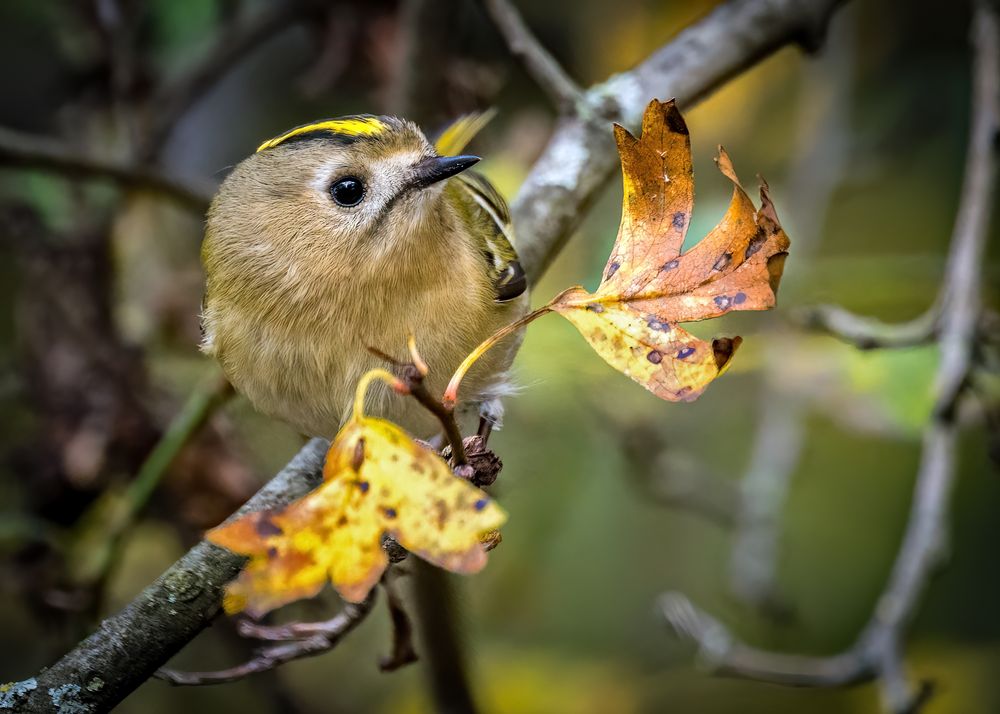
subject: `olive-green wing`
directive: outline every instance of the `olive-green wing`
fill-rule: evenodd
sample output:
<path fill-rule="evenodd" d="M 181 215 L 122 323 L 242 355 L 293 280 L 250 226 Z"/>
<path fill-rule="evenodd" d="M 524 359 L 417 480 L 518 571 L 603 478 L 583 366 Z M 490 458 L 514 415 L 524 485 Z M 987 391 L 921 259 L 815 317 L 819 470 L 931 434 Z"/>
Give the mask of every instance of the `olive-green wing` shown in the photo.
<path fill-rule="evenodd" d="M 466 171 L 453 179 L 470 202 L 470 217 L 475 233 L 487 236 L 483 251 L 494 283 L 495 299 L 499 302 L 510 301 L 522 295 L 527 288 L 526 278 L 513 245 L 510 213 L 506 202 L 489 180 L 477 172 Z M 454 155 L 460 153 L 471 140 L 496 114 L 492 109 L 486 112 L 469 114 L 459 118 L 441 133 L 435 143 L 435 147 L 440 155 Z"/>
<path fill-rule="evenodd" d="M 487 237 L 483 249 L 494 285 L 496 302 L 504 302 L 516 299 L 527 290 L 526 277 L 511 239 L 511 222 L 509 210 L 505 201 L 492 184 L 481 174 L 467 171 L 457 177 L 457 183 L 474 204 L 474 230 Z"/>

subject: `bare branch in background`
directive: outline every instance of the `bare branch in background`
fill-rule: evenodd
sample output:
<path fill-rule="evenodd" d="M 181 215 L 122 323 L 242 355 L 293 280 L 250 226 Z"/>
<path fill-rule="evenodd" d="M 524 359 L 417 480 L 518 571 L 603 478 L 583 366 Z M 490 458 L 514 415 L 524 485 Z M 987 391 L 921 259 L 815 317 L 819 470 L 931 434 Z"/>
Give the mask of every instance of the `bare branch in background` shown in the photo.
<path fill-rule="evenodd" d="M 484 0 L 485 7 L 504 38 L 510 51 L 524 66 L 526 70 L 561 112 L 573 114 L 586 98 L 582 90 L 530 31 L 517 10 L 509 0 Z"/>
<path fill-rule="evenodd" d="M 418 660 L 418 656 L 413 643 L 413 626 L 410 618 L 404 606 L 402 596 L 397 587 L 398 583 L 399 573 L 391 569 L 385 573 L 382 583 L 384 588 L 392 626 L 392 648 L 390 654 L 380 660 L 379 667 L 383 672 L 393 671 Z"/>
<path fill-rule="evenodd" d="M 762 385 L 754 444 L 748 468 L 740 482 L 741 500 L 730 560 L 730 589 L 736 597 L 776 620 L 787 620 L 792 614 L 789 604 L 780 593 L 777 582 L 784 509 L 806 436 L 806 409 L 801 398 L 776 381 Z M 850 125 L 856 55 L 856 5 L 845 9 L 831 25 L 825 53 L 802 64 L 800 90 L 803 95 L 796 139 L 796 159 L 785 182 L 791 225 L 796 228 L 795 255 L 800 259 L 814 254 L 821 242 L 832 199 L 851 162 Z"/>
<path fill-rule="evenodd" d="M 195 547 L 122 611 L 104 620 L 99 630 L 47 669 L 24 683 L 14 711 L 54 711 L 48 690 L 68 686 L 73 688 L 72 702 L 95 712 L 108 711 L 150 676 L 209 623 L 220 609 L 222 586 L 236 575 L 244 560 L 204 542 Z M 587 102 L 596 107 L 617 106 L 625 126 L 635 129 L 649 98 L 674 96 L 687 106 L 791 41 L 814 47 L 839 0 L 730 0 L 690 27 L 634 69 L 586 91 Z M 521 188 L 513 208 L 522 260 L 531 280 L 536 283 L 618 166 L 610 127 L 576 117 L 562 118 L 546 149 Z M 300 497 L 318 484 L 325 448 L 324 440 L 313 440 L 240 512 L 275 507 Z"/>
<path fill-rule="evenodd" d="M 938 326 L 941 318 L 939 306 L 935 306 L 920 316 L 908 322 L 892 324 L 883 322 L 873 318 L 857 315 L 839 306 L 833 305 L 821 305 L 799 311 L 794 320 L 805 328 L 820 331 L 863 350 L 912 347 L 932 343 L 937 336 Z"/>
<path fill-rule="evenodd" d="M 169 176 L 155 169 L 83 154 L 55 140 L 23 133 L 0 127 L 0 167 L 14 167 L 41 170 L 62 176 L 110 180 L 126 190 L 139 188 L 161 194 L 197 213 L 205 213 L 215 189 L 210 185 Z"/>
<path fill-rule="evenodd" d="M 635 133 L 649 99 L 674 97 L 682 107 L 690 106 L 748 67 L 787 43 L 798 42 L 810 48 L 817 46 L 830 17 L 843 0 L 732 0 L 717 7 L 709 15 L 680 32 L 673 40 L 632 69 L 586 90 L 584 102 L 602 114 L 610 110 L 621 124 Z M 521 187 L 511 207 L 519 256 L 531 283 L 535 283 L 563 247 L 619 165 L 609 122 L 595 122 L 591 116 L 564 116 Z"/>
<path fill-rule="evenodd" d="M 707 473 L 705 466 L 682 450 L 670 447 L 660 432 L 646 423 L 619 425 L 617 437 L 629 462 L 628 474 L 636 483 L 641 495 L 669 508 L 675 508 L 696 514 L 724 529 L 734 528 L 740 519 L 740 494 L 735 483 L 712 473 Z M 618 426 L 619 420 L 609 413 L 602 423 Z M 599 405 L 594 410 L 601 411 Z"/>
<path fill-rule="evenodd" d="M 315 5 L 306 0 L 287 0 L 265 4 L 264 8 L 248 20 L 230 24 L 202 58 L 174 81 L 168 82 L 149 100 L 150 124 L 136 153 L 141 160 L 147 161 L 155 158 L 163 151 L 172 132 L 191 107 L 237 64 L 246 56 L 302 18 Z"/>
<path fill-rule="evenodd" d="M 984 1 L 976 4 L 972 36 L 974 50 L 972 120 L 962 191 L 941 293 L 941 317 L 938 340 L 941 357 L 934 384 L 935 407 L 925 430 L 910 516 L 894 567 L 869 621 L 853 646 L 838 655 L 821 657 L 776 653 L 744 645 L 714 618 L 695 607 L 686 597 L 672 592 L 660 600 L 664 616 L 676 631 L 696 641 L 705 660 L 717 673 L 775 683 L 823 687 L 838 686 L 876 679 L 880 680 L 884 709 L 897 714 L 916 711 L 931 694 L 928 686 L 913 687 L 906 678 L 902 655 L 904 634 L 935 569 L 943 557 L 947 533 L 947 513 L 956 470 L 957 405 L 973 366 L 978 325 L 982 310 L 982 265 L 996 190 L 998 147 L 995 139 L 1000 129 L 1000 20 L 994 7 Z"/>
<path fill-rule="evenodd" d="M 777 619 L 785 619 L 789 614 L 789 606 L 780 595 L 776 585 L 780 547 L 781 520 L 791 480 L 798 465 L 805 435 L 804 411 L 796 399 L 764 386 L 766 393 L 762 398 L 750 464 L 741 481 L 741 496 L 730 561 L 730 583 L 733 593 L 739 598 Z"/>

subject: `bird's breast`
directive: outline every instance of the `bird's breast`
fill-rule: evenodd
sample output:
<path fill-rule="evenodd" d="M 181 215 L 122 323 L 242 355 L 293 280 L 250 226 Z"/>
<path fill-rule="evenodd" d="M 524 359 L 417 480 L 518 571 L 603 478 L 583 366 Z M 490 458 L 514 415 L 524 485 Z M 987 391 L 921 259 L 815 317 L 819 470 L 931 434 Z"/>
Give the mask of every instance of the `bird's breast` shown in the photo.
<path fill-rule="evenodd" d="M 360 266 L 345 276 L 311 266 L 287 270 L 285 280 L 255 286 L 245 276 L 239 300 L 230 292 L 210 290 L 204 314 L 211 347 L 231 382 L 260 410 L 287 422 L 306 434 L 331 437 L 346 419 L 358 379 L 370 368 L 388 366 L 371 352 L 370 347 L 406 361 L 408 337 L 412 332 L 421 355 L 431 368 L 427 383 L 434 394 L 442 392 L 452 372 L 471 350 L 494 331 L 522 313 L 526 303 L 497 305 L 478 257 L 456 249 L 446 262 L 422 267 L 417 263 Z M 393 420 L 416 435 L 428 436 L 435 431 L 434 421 L 415 401 L 383 390 L 372 393 L 369 411 Z M 469 376 L 462 393 L 470 398 L 500 378 L 513 356 L 512 348 L 493 350 Z"/>

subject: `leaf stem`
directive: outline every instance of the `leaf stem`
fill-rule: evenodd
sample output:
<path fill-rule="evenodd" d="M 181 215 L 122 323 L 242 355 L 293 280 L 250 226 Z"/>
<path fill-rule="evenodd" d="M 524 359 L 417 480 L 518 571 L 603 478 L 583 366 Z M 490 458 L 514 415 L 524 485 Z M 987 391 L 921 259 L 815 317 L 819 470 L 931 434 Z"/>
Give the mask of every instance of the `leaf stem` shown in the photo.
<path fill-rule="evenodd" d="M 515 321 L 496 331 L 467 356 L 454 373 L 442 398 L 443 406 L 450 411 L 453 410 L 458 400 L 458 390 L 465 375 L 475 362 L 499 342 L 519 329 L 545 314 L 552 311 L 552 306 L 558 298 L 557 297 L 545 305 L 527 314 Z"/>
<path fill-rule="evenodd" d="M 364 416 L 364 403 L 367 391 L 372 382 L 376 380 L 382 380 L 392 388 L 397 391 L 401 391 L 403 386 L 398 378 L 385 369 L 375 368 L 365 373 L 360 379 L 357 385 L 356 390 L 353 408 L 353 418 L 357 420 Z"/>

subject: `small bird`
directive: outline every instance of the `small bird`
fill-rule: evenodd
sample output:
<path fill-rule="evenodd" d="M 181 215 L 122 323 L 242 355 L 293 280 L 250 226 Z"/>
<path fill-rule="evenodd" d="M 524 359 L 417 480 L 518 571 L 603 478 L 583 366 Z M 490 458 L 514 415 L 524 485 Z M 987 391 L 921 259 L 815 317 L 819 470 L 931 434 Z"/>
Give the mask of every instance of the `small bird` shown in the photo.
<path fill-rule="evenodd" d="M 452 372 L 484 338 L 526 313 L 528 298 L 526 279 L 511 240 L 509 211 L 502 197 L 484 177 L 469 170 L 480 158 L 459 153 L 490 116 L 472 114 L 453 123 L 433 145 L 413 122 L 390 116 L 356 115 L 304 124 L 265 142 L 227 176 L 209 208 L 202 258 L 207 279 L 202 312 L 203 351 L 219 361 L 229 381 L 259 410 L 287 422 L 305 434 L 332 437 L 349 416 L 354 387 L 365 371 L 385 364 L 371 348 L 408 362 L 407 340 L 411 333 L 430 371 L 426 383 L 432 394 L 441 394 Z M 494 423 L 502 417 L 500 398 L 511 391 L 508 370 L 521 338 L 518 333 L 485 355 L 464 379 L 460 407 Z M 367 409 L 426 439 L 437 431 L 435 419 L 415 400 L 372 388 Z"/>

